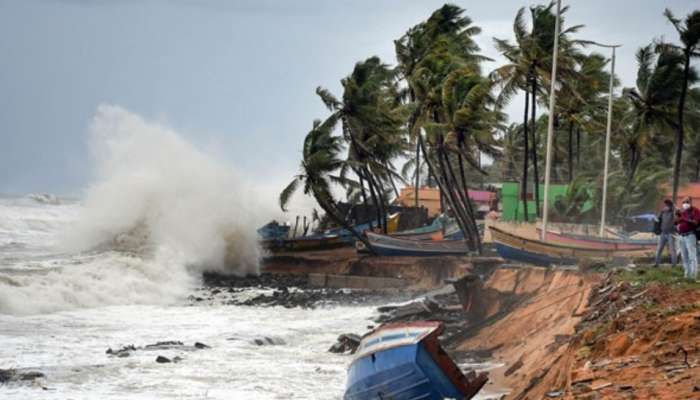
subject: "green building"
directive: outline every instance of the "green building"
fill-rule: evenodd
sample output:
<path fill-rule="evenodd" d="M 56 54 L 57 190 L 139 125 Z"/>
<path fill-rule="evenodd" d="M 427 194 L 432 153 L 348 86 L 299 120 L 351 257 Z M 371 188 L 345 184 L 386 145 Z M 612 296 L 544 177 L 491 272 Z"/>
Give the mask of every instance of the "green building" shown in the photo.
<path fill-rule="evenodd" d="M 504 182 L 501 188 L 501 219 L 505 221 L 525 221 L 524 214 L 523 203 L 520 197 L 520 184 L 515 182 Z M 569 186 L 565 184 L 549 184 L 549 196 L 548 198 L 550 207 L 553 207 L 554 203 L 559 196 L 565 196 Z M 534 197 L 534 188 L 530 188 L 528 195 L 528 220 L 533 222 L 536 218 L 536 211 Z M 539 184 L 540 200 L 540 210 L 544 202 L 544 184 Z"/>

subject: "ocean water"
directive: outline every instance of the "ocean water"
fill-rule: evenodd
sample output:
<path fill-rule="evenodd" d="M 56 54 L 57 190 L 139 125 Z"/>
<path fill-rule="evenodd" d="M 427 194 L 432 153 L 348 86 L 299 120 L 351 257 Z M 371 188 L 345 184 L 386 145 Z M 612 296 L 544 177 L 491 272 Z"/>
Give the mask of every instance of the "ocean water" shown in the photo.
<path fill-rule="evenodd" d="M 320 308 L 314 310 L 216 305 L 192 305 L 186 297 L 197 288 L 197 276 L 187 278 L 160 276 L 167 268 L 156 266 L 156 261 L 112 250 L 83 253 L 69 253 L 57 251 L 65 226 L 70 226 L 81 213 L 81 203 L 64 200 L 61 205 L 41 204 L 29 198 L 1 198 L 0 205 L 0 367 L 41 371 L 47 375 L 34 383 L 14 383 L 0 387 L 1 399 L 151 399 L 155 398 L 200 399 L 336 399 L 342 396 L 349 357 L 328 353 L 327 349 L 341 333 L 363 331 L 375 311 L 372 306 Z M 132 344 L 140 346 L 166 340 L 177 340 L 189 345 L 200 342 L 210 345 L 210 349 L 192 351 L 180 349 L 137 351 L 127 358 L 111 357 L 104 351 Z M 154 361 L 158 355 L 183 358 L 179 363 L 159 364 Z M 254 340 L 265 336 L 285 344 L 258 346 Z M 191 286 L 181 290 L 181 282 L 191 282 Z M 139 284 L 138 279 L 151 280 Z"/>
<path fill-rule="evenodd" d="M 344 391 L 346 370 L 351 358 L 326 352 L 341 333 L 363 333 L 375 314 L 375 307 L 340 305 L 311 309 L 194 304 L 188 299 L 201 285 L 202 271 L 211 270 L 240 274 L 259 272 L 260 252 L 255 229 L 276 214 L 271 207 L 277 194 L 257 192 L 237 178 L 231 167 L 187 142 L 176 131 L 116 106 L 100 105 L 90 127 L 90 147 L 94 163 L 94 179 L 78 200 L 43 196 L 0 196 L 0 368 L 42 372 L 46 376 L 33 382 L 14 382 L 0 386 L 0 399 L 340 399 Z M 180 349 L 137 351 L 124 358 L 109 356 L 105 351 L 130 345 L 143 346 L 162 341 L 180 341 L 189 346 L 201 341 L 212 348 L 200 350 Z M 179 363 L 159 364 L 154 361 L 159 356 L 183 358 Z M 272 337 L 277 345 L 256 345 L 261 337 Z M 239 296 L 254 295 L 255 288 Z"/>

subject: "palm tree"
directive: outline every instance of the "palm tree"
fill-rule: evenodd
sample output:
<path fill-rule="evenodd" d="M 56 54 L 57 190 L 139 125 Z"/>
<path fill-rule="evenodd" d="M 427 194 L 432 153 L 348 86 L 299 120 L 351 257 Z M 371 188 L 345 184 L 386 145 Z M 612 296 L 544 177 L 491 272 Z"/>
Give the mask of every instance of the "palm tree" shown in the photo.
<path fill-rule="evenodd" d="M 340 184 L 347 185 L 348 181 L 336 174 L 344 164 L 339 155 L 343 148 L 341 137 L 332 135 L 332 121 L 327 120 L 325 124 L 316 119 L 311 130 L 304 139 L 300 171 L 281 193 L 279 199 L 280 208 L 284 211 L 292 196 L 302 184 L 304 194 L 312 194 L 318 204 L 332 221 L 346 229 L 370 249 L 372 249 L 366 238 L 356 231 L 346 220 L 338 209 L 331 188 L 332 184 Z"/>
<path fill-rule="evenodd" d="M 426 58 L 439 52 L 459 60 L 463 64 L 470 64 L 475 65 L 486 58 L 478 54 L 480 50 L 473 37 L 481 32 L 480 28 L 472 25 L 472 21 L 469 17 L 464 15 L 464 10 L 457 6 L 450 4 L 446 4 L 431 14 L 428 20 L 417 25 L 408 30 L 406 34 L 394 42 L 398 64 L 397 69 L 402 78 L 407 82 L 407 86 L 403 92 L 403 96 L 409 103 L 410 112 L 407 124 L 407 130 L 411 141 L 415 143 L 415 158 L 412 163 L 415 173 L 415 191 L 416 207 L 418 203 L 418 191 L 420 184 L 420 157 L 421 147 L 419 143 L 420 137 L 420 128 L 433 119 L 430 110 L 436 104 L 429 104 L 439 96 L 439 92 L 430 93 L 426 89 L 440 87 L 439 82 L 445 76 L 438 76 L 433 79 L 426 79 L 426 73 L 430 72 L 426 67 Z"/>
<path fill-rule="evenodd" d="M 692 73 L 690 63 L 692 57 L 700 57 L 700 9 L 691 13 L 682 21 L 674 16 L 670 9 L 666 9 L 664 14 L 678 32 L 682 44 L 681 48 L 683 56 L 683 83 L 681 92 L 678 98 L 678 103 L 676 129 L 677 133 L 676 138 L 676 148 L 673 175 L 673 201 L 676 201 L 678 191 L 681 165 L 684 136 L 684 117 L 686 97 L 688 89 L 694 74 Z"/>
<path fill-rule="evenodd" d="M 536 215 L 540 217 L 539 202 L 539 180 L 536 127 L 536 116 L 537 96 L 550 80 L 554 35 L 555 16 L 552 10 L 554 3 L 545 6 L 541 5 L 530 8 L 531 20 L 531 27 L 529 31 L 525 22 L 525 8 L 520 8 L 514 21 L 515 44 L 511 44 L 508 40 L 494 38 L 496 48 L 509 62 L 493 71 L 492 78 L 502 86 L 498 102 L 503 105 L 520 89 L 525 93 L 525 102 L 523 123 L 525 137 L 531 135 L 532 145 L 525 141 L 521 189 L 521 196 L 527 221 L 527 186 L 529 159 L 532 158 L 534 171 L 534 183 Z M 561 30 L 559 39 L 560 47 L 558 58 L 560 79 L 564 82 L 574 76 L 574 67 L 578 55 L 574 48 L 587 42 L 571 40 L 567 36 L 578 31 L 583 25 L 577 25 Z M 568 6 L 561 9 L 562 16 L 567 10 Z"/>
<path fill-rule="evenodd" d="M 328 125 L 332 129 L 341 121 L 343 135 L 349 146 L 347 162 L 341 172 L 341 176 L 345 177 L 348 170 L 353 170 L 358 177 L 363 198 L 365 202 L 367 197 L 364 190 L 366 182 L 377 211 L 377 220 L 386 233 L 386 216 L 385 185 L 389 184 L 395 188 L 393 178 L 402 179 L 393 166 L 391 161 L 403 153 L 404 144 L 402 136 L 402 120 L 398 109 L 396 79 L 393 71 L 377 57 L 372 57 L 364 61 L 357 63 L 352 73 L 341 81 L 343 88 L 342 102 L 327 90 L 319 87 L 317 93 L 331 113 Z"/>
<path fill-rule="evenodd" d="M 639 49 L 636 55 L 638 67 L 636 84 L 636 88 L 627 88 L 623 89 L 623 96 L 629 100 L 629 109 L 627 113 L 631 125 L 628 133 L 624 135 L 627 149 L 623 154 L 627 154 L 629 159 L 628 176 L 628 183 L 633 182 L 639 165 L 645 153 L 650 155 L 654 153 L 666 154 L 668 151 L 659 151 L 660 144 L 669 144 L 668 135 L 675 129 L 675 104 L 682 91 L 683 81 L 682 59 L 679 53 L 671 48 L 664 48 L 657 54 L 651 45 Z"/>
<path fill-rule="evenodd" d="M 567 127 L 568 138 L 566 151 L 567 157 L 567 180 L 570 184 L 574 179 L 574 158 L 579 159 L 581 150 L 580 139 L 581 130 L 584 126 L 591 130 L 591 116 L 603 116 L 607 111 L 607 101 L 602 97 L 607 95 L 609 75 L 604 69 L 607 62 L 602 55 L 594 53 L 589 55 L 580 57 L 575 68 L 577 78 L 568 80 L 558 94 L 558 113 L 560 122 Z"/>

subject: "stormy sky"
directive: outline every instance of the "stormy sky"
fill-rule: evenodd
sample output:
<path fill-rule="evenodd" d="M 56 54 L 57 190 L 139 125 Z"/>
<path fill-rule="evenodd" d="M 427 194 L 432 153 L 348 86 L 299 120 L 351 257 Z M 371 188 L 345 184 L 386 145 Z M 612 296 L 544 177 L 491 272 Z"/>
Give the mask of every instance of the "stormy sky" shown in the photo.
<path fill-rule="evenodd" d="M 394 64 L 393 40 L 399 38 L 409 27 L 427 18 L 443 1 L 413 0 L 87 0 L 0 0 L 0 194 L 22 194 L 36 191 L 78 195 L 93 176 L 86 132 L 99 104 L 116 104 L 144 117 L 166 123 L 198 147 L 224 160 L 246 177 L 280 187 L 290 179 L 298 166 L 301 140 L 314 120 L 328 115 L 314 91 L 319 84 L 340 95 L 340 79 L 350 72 L 355 62 L 377 54 L 387 63 Z M 570 6 L 565 24 L 586 24 L 579 38 L 625 45 L 619 52 L 618 72 L 624 86 L 632 86 L 635 78 L 634 51 L 658 37 L 676 41 L 678 36 L 661 14 L 666 6 L 683 16 L 699 4 L 692 0 L 582 0 L 562 2 Z M 512 22 L 518 8 L 536 3 L 519 0 L 456 1 L 484 32 L 477 38 L 484 54 L 497 60 L 484 66 L 488 72 L 501 61 L 493 46 L 492 37 L 512 38 Z M 507 109 L 513 118 L 519 119 L 521 104 L 513 104 Z"/>

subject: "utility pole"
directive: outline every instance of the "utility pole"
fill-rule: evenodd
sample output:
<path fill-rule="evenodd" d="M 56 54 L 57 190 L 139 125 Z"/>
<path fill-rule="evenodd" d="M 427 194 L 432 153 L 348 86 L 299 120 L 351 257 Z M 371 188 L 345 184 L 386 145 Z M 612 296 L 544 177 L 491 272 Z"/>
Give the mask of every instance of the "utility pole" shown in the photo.
<path fill-rule="evenodd" d="M 607 45 L 596 43 L 593 44 L 612 49 L 611 66 L 609 89 L 608 114 L 607 119 L 606 139 L 605 144 L 604 166 L 603 179 L 603 188 L 601 212 L 601 221 L 599 234 L 600 238 L 604 236 L 606 220 L 607 181 L 608 180 L 609 158 L 610 150 L 611 130 L 613 95 L 616 48 L 622 45 Z"/>
<path fill-rule="evenodd" d="M 555 34 L 554 39 L 553 58 L 551 79 L 549 112 L 546 151 L 545 179 L 544 188 L 543 220 L 541 234 L 541 239 L 544 241 L 546 237 L 548 220 L 549 198 L 549 191 L 551 163 L 551 151 L 553 139 L 553 129 L 556 92 L 556 85 L 557 63 L 560 29 L 561 0 L 557 0 L 556 7 Z"/>

